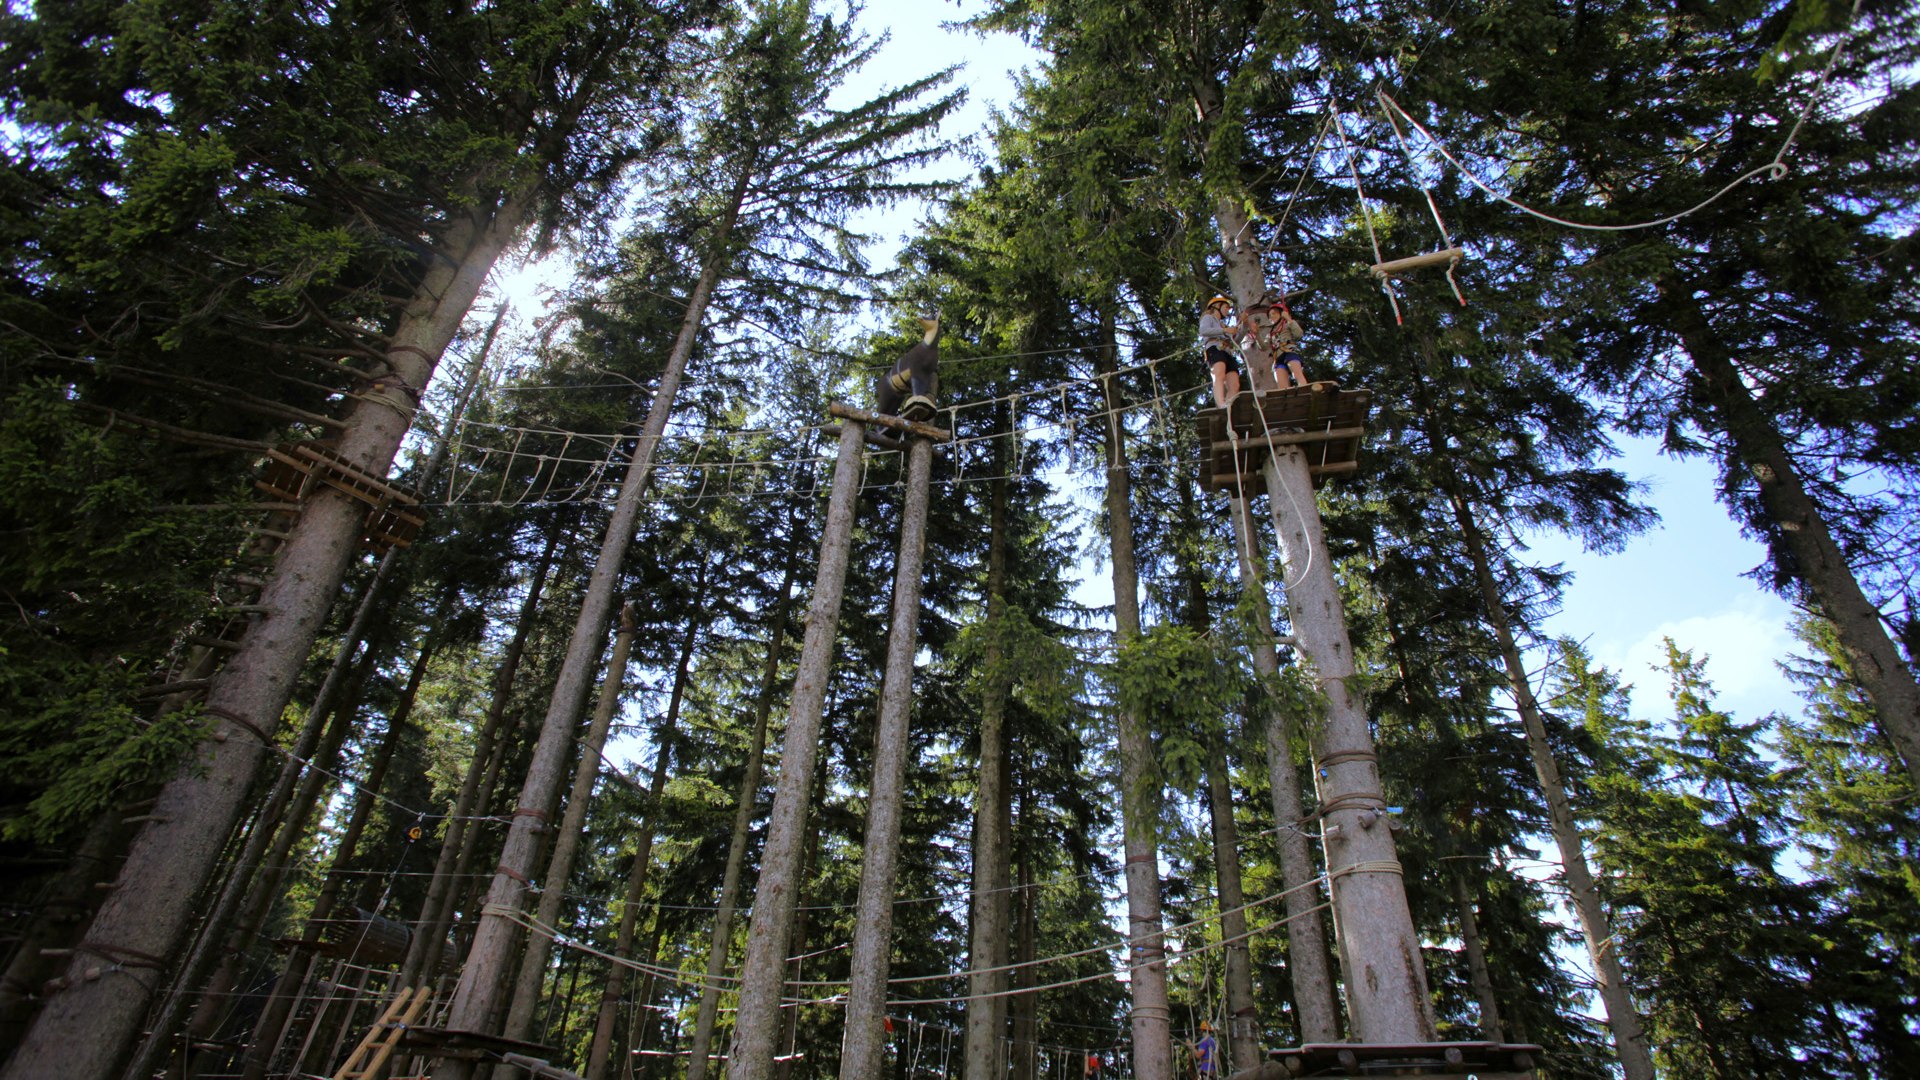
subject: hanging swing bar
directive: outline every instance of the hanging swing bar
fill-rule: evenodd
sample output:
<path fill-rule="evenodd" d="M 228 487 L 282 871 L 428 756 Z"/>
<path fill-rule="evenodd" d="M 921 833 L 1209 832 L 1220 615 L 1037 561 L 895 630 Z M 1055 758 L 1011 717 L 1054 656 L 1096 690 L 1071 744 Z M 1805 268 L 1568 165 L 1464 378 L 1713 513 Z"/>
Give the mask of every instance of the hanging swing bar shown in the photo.
<path fill-rule="evenodd" d="M 1435 266 L 1446 266 L 1445 277 L 1457 300 L 1464 306 L 1466 302 L 1453 273 L 1466 256 L 1464 250 L 1453 241 L 1430 188 L 1419 177 L 1418 166 L 1402 131 L 1386 101 L 1383 90 L 1376 90 L 1376 97 L 1406 161 L 1410 177 L 1419 184 L 1440 236 L 1440 248 L 1434 251 L 1392 260 L 1387 259 L 1382 251 L 1358 165 L 1357 153 L 1336 113 L 1334 128 L 1346 153 L 1357 198 L 1374 256 L 1369 271 L 1389 300 L 1397 325 L 1405 325 L 1393 283 L 1396 278 L 1409 272 Z"/>
<path fill-rule="evenodd" d="M 1454 271 L 1464 256 L 1464 252 L 1452 241 L 1446 224 L 1440 212 L 1430 187 L 1419 176 L 1418 167 L 1405 136 L 1394 114 L 1398 104 L 1390 103 L 1383 88 L 1376 88 L 1375 95 L 1381 111 L 1388 123 L 1407 163 L 1409 174 L 1420 184 L 1421 190 L 1440 235 L 1442 249 L 1427 256 L 1418 256 L 1398 263 L 1413 263 L 1417 266 L 1433 265 L 1443 261 L 1447 264 L 1446 277 L 1449 285 L 1460 304 L 1465 307 L 1466 301 L 1454 277 Z M 1377 265 L 1372 269 L 1376 276 L 1394 271 Z"/>

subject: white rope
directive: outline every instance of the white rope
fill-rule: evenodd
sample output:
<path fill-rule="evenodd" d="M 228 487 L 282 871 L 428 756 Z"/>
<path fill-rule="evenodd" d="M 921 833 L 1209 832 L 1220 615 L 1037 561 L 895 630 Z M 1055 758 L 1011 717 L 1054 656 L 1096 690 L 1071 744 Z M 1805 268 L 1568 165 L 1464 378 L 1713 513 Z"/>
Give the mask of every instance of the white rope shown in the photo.
<path fill-rule="evenodd" d="M 1801 111 L 1771 161 L 1739 176 L 1701 202 L 1684 210 L 1648 221 L 1617 225 L 1602 225 L 1575 221 L 1537 210 L 1493 189 L 1470 170 L 1430 131 L 1415 119 L 1382 89 L 1375 91 L 1379 99 L 1425 137 L 1435 150 L 1455 166 L 1468 181 L 1491 197 L 1538 219 L 1570 229 L 1603 232 L 1622 232 L 1662 227 L 1692 215 L 1713 204 L 1737 187 L 1762 176 L 1772 180 L 1784 179 L 1790 171 L 1785 161 L 1804 124 L 1820 101 L 1827 83 L 1848 43 L 1862 0 L 1855 0 L 1845 27 L 1829 55 L 1821 74 Z"/>

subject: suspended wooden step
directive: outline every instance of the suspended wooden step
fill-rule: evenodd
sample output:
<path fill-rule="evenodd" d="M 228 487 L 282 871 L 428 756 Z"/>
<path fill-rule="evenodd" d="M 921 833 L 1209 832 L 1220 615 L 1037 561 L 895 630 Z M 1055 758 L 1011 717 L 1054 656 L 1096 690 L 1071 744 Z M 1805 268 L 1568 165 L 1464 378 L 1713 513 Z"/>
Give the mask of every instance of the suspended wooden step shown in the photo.
<path fill-rule="evenodd" d="M 1371 1044 L 1349 1043 L 1313 1044 L 1270 1051 L 1268 1063 L 1235 1073 L 1231 1080 L 1290 1080 L 1295 1077 L 1328 1078 L 1358 1078 L 1437 1076 L 1473 1076 L 1481 1080 L 1532 1080 L 1543 1050 L 1539 1045 L 1483 1042 L 1447 1042 L 1420 1044 Z"/>
<path fill-rule="evenodd" d="M 1386 279 L 1414 270 L 1432 266 L 1443 265 L 1451 266 L 1463 260 L 1465 253 L 1460 247 L 1448 247 L 1437 251 L 1395 260 L 1373 264 L 1369 269 L 1376 279 Z"/>
<path fill-rule="evenodd" d="M 277 498 L 301 504 L 323 487 L 339 491 L 367 505 L 365 540 L 375 551 L 382 553 L 392 547 L 409 547 L 425 521 L 416 495 L 370 474 L 342 457 L 330 443 L 319 439 L 279 445 L 268 452 L 269 463 L 263 476 L 254 483 L 256 488 Z"/>
<path fill-rule="evenodd" d="M 1230 409 L 1206 408 L 1198 412 L 1196 422 L 1201 448 L 1200 484 L 1203 490 L 1249 497 L 1266 492 L 1263 468 L 1272 451 L 1298 445 L 1305 455 L 1316 487 L 1326 479 L 1354 472 L 1370 409 L 1371 390 L 1343 390 L 1336 382 L 1324 381 L 1258 395 L 1245 391 L 1232 401 Z"/>

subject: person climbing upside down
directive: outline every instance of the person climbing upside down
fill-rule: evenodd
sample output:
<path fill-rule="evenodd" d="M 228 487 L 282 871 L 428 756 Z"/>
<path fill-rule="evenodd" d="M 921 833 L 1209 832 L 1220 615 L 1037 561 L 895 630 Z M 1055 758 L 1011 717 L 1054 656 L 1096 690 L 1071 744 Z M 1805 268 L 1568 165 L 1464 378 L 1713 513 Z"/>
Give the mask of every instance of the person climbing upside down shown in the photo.
<path fill-rule="evenodd" d="M 1240 391 L 1240 375 L 1238 361 L 1232 343 L 1240 328 L 1229 320 L 1233 318 L 1232 302 L 1223 296 L 1215 296 L 1205 306 L 1199 325 L 1199 335 L 1203 349 L 1204 360 L 1211 374 L 1214 400 L 1217 406 L 1224 409 Z"/>
<path fill-rule="evenodd" d="M 939 317 L 921 317 L 923 338 L 896 361 L 889 373 L 880 377 L 876 385 L 876 411 L 885 415 L 895 415 L 907 420 L 922 421 L 929 419 L 935 412 L 934 398 L 938 391 L 939 350 L 938 345 Z"/>

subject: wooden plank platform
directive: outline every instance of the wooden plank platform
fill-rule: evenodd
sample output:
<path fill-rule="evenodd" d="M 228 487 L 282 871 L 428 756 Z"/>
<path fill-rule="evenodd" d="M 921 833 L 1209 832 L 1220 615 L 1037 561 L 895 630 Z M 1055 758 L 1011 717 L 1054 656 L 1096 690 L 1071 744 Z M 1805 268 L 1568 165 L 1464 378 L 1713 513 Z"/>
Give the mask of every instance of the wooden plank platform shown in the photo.
<path fill-rule="evenodd" d="M 557 1048 L 481 1032 L 436 1028 L 408 1027 L 399 1042 L 401 1049 L 413 1051 L 430 1058 L 455 1058 L 478 1061 L 502 1061 L 507 1054 L 516 1054 L 539 1060 L 550 1060 L 560 1054 Z"/>
<path fill-rule="evenodd" d="M 1285 1071 L 1276 1075 L 1271 1064 L 1259 1071 L 1270 1076 L 1329 1078 L 1362 1078 L 1472 1075 L 1480 1080 L 1531 1080 L 1542 1055 L 1542 1047 L 1532 1044 L 1506 1044 L 1487 1042 L 1447 1042 L 1426 1044 L 1368 1044 L 1348 1043 L 1312 1044 L 1270 1051 L 1269 1058 Z"/>
<path fill-rule="evenodd" d="M 283 444 L 268 451 L 268 465 L 254 486 L 262 492 L 294 504 L 306 501 L 320 485 L 338 490 L 367 506 L 365 542 L 377 552 L 384 553 L 389 547 L 411 547 L 425 521 L 416 495 L 365 472 L 345 459 L 326 440 L 312 440 Z"/>
<path fill-rule="evenodd" d="M 1266 492 L 1263 468 L 1272 449 L 1292 445 L 1303 448 L 1316 487 L 1328 478 L 1355 472 L 1371 404 L 1370 389 L 1343 390 L 1337 383 L 1323 381 L 1260 395 L 1245 391 L 1232 401 L 1230 410 L 1209 407 L 1198 412 L 1195 422 L 1201 446 L 1200 483 L 1203 490 L 1250 496 Z"/>

